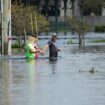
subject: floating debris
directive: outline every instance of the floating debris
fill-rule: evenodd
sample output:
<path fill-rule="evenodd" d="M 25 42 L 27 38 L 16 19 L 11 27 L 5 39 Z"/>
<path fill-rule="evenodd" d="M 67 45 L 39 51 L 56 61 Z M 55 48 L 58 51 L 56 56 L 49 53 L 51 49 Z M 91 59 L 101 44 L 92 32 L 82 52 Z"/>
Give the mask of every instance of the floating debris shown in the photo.
<path fill-rule="evenodd" d="M 93 74 L 97 72 L 93 66 L 89 71 L 89 72 Z"/>
<path fill-rule="evenodd" d="M 96 73 L 97 72 L 99 71 L 96 71 L 94 67 L 91 68 L 91 69 L 87 71 L 79 70 L 79 73 L 84 72 L 88 72 L 92 74 Z"/>

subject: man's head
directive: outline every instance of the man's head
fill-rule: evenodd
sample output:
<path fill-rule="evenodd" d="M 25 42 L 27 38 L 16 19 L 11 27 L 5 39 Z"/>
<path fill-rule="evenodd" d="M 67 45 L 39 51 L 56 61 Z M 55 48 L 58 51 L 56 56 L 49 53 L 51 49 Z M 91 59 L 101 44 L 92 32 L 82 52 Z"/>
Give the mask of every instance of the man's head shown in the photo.
<path fill-rule="evenodd" d="M 52 35 L 52 41 L 56 41 L 57 39 L 57 35 L 58 34 L 54 33 Z"/>

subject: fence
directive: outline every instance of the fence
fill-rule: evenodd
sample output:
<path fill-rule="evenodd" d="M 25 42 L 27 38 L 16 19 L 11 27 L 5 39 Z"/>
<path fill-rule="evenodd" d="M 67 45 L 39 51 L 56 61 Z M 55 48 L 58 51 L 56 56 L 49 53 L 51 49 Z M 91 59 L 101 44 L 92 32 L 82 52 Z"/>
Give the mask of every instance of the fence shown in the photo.
<path fill-rule="evenodd" d="M 91 25 L 96 26 L 100 26 L 105 25 L 105 16 L 87 16 L 83 18 L 87 21 L 85 22 L 87 22 Z"/>
<path fill-rule="evenodd" d="M 70 24 L 67 22 L 50 22 L 49 31 L 51 32 L 55 31 L 56 32 L 69 32 L 71 28 L 70 29 Z"/>

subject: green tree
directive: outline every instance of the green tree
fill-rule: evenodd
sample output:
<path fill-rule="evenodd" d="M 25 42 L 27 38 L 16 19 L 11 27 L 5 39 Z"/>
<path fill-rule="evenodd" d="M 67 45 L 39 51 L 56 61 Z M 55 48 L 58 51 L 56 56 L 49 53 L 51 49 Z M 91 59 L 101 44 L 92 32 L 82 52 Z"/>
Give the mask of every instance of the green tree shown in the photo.
<path fill-rule="evenodd" d="M 73 30 L 74 28 L 74 33 L 75 31 L 78 35 L 79 45 L 80 46 L 85 44 L 85 35 L 90 29 L 90 25 L 89 27 L 88 23 L 87 23 L 82 19 L 83 20 L 79 19 L 78 19 L 75 17 L 70 17 L 69 16 L 68 21 L 70 24 L 72 28 Z"/>
<path fill-rule="evenodd" d="M 85 15 L 90 15 L 91 13 L 95 13 L 97 15 L 101 15 L 102 10 L 103 6 L 104 8 L 105 0 L 79 0 L 79 5 L 81 10 L 84 14 Z"/>
<path fill-rule="evenodd" d="M 32 34 L 37 33 L 38 35 L 38 32 L 43 32 L 48 30 L 49 23 L 45 17 L 38 13 L 35 7 L 33 6 L 24 6 L 24 5 L 20 3 L 18 4 L 19 3 L 15 3 L 13 4 L 12 5 L 12 35 L 17 35 L 19 38 L 18 37 L 19 41 L 19 47 L 21 44 L 21 39 L 22 35 L 25 35 L 25 37 L 27 33 L 31 33 Z"/>
<path fill-rule="evenodd" d="M 38 13 L 34 6 L 24 6 L 22 3 L 21 5 L 13 4 L 12 7 L 12 27 L 13 31 L 12 29 L 12 34 L 18 35 L 16 34 L 23 34 L 24 32 L 24 28 L 28 34 L 28 32 L 35 33 L 36 33 L 36 25 L 37 25 L 38 31 L 41 32 L 48 30 L 48 27 L 49 23 L 45 17 Z M 37 20 L 37 24 L 36 23 Z M 32 28 L 33 26 L 33 30 Z"/>

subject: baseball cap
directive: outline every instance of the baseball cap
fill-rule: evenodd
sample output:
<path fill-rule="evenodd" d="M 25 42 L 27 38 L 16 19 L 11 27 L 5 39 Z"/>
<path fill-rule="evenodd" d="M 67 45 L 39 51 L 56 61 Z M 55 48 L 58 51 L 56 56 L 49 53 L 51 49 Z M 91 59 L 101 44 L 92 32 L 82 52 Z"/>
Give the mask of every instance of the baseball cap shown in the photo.
<path fill-rule="evenodd" d="M 57 36 L 57 33 L 53 33 L 52 36 Z"/>

